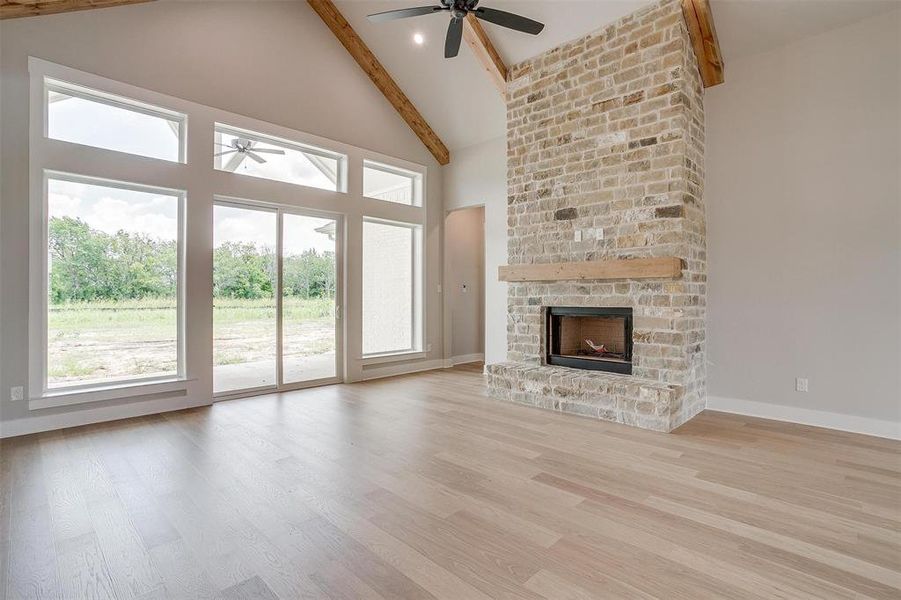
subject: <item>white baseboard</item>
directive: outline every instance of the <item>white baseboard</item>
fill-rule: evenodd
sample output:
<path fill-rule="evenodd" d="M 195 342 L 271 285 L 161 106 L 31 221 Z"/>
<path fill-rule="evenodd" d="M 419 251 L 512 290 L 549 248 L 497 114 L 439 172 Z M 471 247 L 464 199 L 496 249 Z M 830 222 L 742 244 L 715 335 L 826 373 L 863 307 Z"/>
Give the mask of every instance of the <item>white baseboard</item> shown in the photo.
<path fill-rule="evenodd" d="M 169 397 L 118 405 L 46 415 L 39 415 L 6 421 L 0 421 L 0 439 L 66 428 L 167 412 L 210 405 L 210 402 L 184 398 L 173 398 Z"/>
<path fill-rule="evenodd" d="M 795 423 L 892 439 L 901 440 L 901 423 L 890 421 L 796 407 L 714 396 L 707 396 L 707 409 L 742 415 Z"/>
<path fill-rule="evenodd" d="M 210 401 L 199 401 L 186 398 L 174 398 L 168 397 L 126 404 L 45 415 L 38 415 L 0 422 L 0 439 L 72 427 L 162 413 L 196 407 L 210 405 Z M 450 367 L 459 358 L 463 363 L 481 359 L 481 355 L 468 355 L 448 360 L 440 359 L 388 365 L 365 369 L 362 380 L 370 380 Z"/>
<path fill-rule="evenodd" d="M 364 369 L 361 380 L 364 381 L 425 371 L 446 368 L 446 361 L 439 359 L 396 364 L 380 367 Z"/>
<path fill-rule="evenodd" d="M 484 361 L 484 353 L 475 353 L 473 354 L 461 355 L 452 357 L 447 359 L 439 359 L 408 363 L 365 369 L 361 381 L 365 381 L 425 371 L 452 367 L 459 364 Z"/>
<path fill-rule="evenodd" d="M 454 356 L 449 359 L 450 366 L 475 362 L 484 362 L 484 353 L 473 353 L 464 355 Z"/>

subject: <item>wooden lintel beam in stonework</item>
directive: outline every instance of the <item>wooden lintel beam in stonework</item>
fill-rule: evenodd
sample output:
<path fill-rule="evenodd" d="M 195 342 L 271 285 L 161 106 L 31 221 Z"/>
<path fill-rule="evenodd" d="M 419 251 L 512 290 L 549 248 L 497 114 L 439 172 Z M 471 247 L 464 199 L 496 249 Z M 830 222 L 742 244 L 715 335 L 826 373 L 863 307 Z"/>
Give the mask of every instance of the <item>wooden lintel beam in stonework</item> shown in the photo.
<path fill-rule="evenodd" d="M 679 278 L 683 267 L 680 257 L 651 257 L 649 258 L 614 259 L 596 261 L 507 265 L 499 267 L 498 277 L 500 281 L 514 282 L 537 281 L 564 281 L 659 278 Z"/>

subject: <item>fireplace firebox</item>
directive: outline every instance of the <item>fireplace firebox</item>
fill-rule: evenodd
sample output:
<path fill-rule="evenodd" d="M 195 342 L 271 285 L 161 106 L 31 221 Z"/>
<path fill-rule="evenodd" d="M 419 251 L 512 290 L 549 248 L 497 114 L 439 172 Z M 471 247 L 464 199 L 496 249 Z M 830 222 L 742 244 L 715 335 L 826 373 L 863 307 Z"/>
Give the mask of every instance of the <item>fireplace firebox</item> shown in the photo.
<path fill-rule="evenodd" d="M 564 307 L 546 307 L 547 332 L 545 340 L 546 364 L 625 374 L 632 374 L 632 308 Z"/>

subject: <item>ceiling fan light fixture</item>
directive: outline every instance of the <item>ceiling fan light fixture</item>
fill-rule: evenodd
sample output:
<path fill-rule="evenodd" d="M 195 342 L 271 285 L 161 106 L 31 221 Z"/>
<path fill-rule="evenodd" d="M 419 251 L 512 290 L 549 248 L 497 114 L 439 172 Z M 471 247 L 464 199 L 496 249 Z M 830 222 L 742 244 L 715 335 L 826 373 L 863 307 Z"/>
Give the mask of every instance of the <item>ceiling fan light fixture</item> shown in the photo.
<path fill-rule="evenodd" d="M 454 58 L 458 54 L 462 37 L 464 19 L 470 14 L 479 19 L 513 30 L 533 35 L 539 34 L 544 29 L 544 24 L 522 16 L 504 11 L 479 6 L 480 0 L 439 0 L 439 5 L 421 6 L 385 11 L 368 15 L 369 21 L 376 23 L 419 16 L 439 12 L 448 12 L 451 16 L 445 40 L 445 58 Z M 422 46 L 424 42 L 423 36 L 418 32 L 413 35 L 414 44 Z"/>

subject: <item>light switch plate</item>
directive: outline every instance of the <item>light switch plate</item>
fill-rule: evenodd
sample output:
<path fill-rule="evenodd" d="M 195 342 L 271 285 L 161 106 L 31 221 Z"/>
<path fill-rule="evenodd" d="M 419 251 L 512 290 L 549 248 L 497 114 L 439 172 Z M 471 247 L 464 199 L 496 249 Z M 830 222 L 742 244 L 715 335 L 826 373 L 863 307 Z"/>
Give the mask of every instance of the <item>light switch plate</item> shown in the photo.
<path fill-rule="evenodd" d="M 10 389 L 10 397 L 11 401 L 19 401 L 23 400 L 24 396 L 24 390 L 22 386 L 15 386 Z"/>

